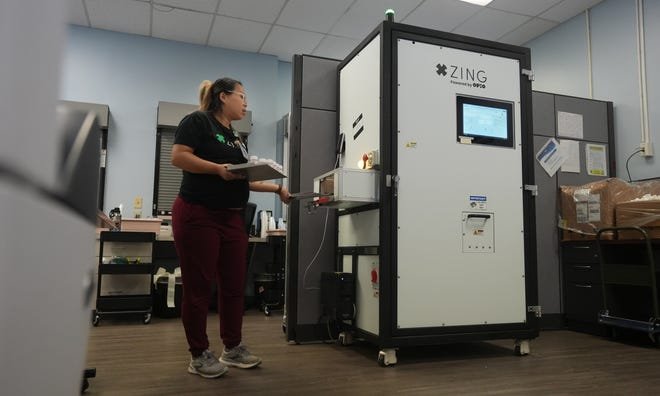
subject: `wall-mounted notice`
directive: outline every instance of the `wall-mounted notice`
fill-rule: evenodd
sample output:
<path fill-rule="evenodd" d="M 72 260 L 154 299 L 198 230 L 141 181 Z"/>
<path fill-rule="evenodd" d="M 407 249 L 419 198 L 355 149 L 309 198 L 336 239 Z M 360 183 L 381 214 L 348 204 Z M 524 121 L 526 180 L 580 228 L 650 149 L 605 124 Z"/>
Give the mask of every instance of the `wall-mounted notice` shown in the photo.
<path fill-rule="evenodd" d="M 606 151 L 606 146 L 598 144 L 586 144 L 585 147 L 586 151 L 586 155 L 587 171 L 588 175 L 598 176 L 602 176 L 606 177 L 608 174 L 607 170 Z"/>
<path fill-rule="evenodd" d="M 557 111 L 557 132 L 558 136 L 571 138 L 578 139 L 583 139 L 583 118 L 582 114 L 571 113 L 567 112 Z"/>
<path fill-rule="evenodd" d="M 561 148 L 566 156 L 566 160 L 561 167 L 561 171 L 563 172 L 580 173 L 580 169 L 581 165 L 580 163 L 579 146 L 579 141 L 564 139 L 560 141 Z"/>
<path fill-rule="evenodd" d="M 536 154 L 536 159 L 546 172 L 552 177 L 562 165 L 566 159 L 557 140 L 551 137 Z"/>

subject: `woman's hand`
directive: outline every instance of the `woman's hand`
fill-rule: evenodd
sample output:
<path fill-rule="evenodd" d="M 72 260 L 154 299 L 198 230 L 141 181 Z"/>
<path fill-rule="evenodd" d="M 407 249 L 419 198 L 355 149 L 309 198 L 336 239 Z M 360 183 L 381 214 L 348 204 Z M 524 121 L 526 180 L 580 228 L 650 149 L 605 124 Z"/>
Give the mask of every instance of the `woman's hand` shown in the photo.
<path fill-rule="evenodd" d="M 281 201 L 286 204 L 290 203 L 291 199 L 291 195 L 288 189 L 284 186 L 282 186 L 280 192 L 279 191 L 279 196 Z"/>
<path fill-rule="evenodd" d="M 219 164 L 218 167 L 218 175 L 223 179 L 227 181 L 238 180 L 242 180 L 246 178 L 245 174 L 240 172 L 232 172 L 227 169 L 228 164 Z"/>

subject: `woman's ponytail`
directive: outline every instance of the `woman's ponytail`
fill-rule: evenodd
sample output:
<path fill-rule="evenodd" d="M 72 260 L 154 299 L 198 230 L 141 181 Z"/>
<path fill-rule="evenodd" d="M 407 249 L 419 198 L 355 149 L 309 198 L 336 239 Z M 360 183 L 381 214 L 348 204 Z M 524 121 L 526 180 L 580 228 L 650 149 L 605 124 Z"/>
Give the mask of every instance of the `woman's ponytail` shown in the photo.
<path fill-rule="evenodd" d="M 202 111 L 208 111 L 210 107 L 212 99 L 212 85 L 213 83 L 209 80 L 204 80 L 199 87 L 199 109 Z"/>

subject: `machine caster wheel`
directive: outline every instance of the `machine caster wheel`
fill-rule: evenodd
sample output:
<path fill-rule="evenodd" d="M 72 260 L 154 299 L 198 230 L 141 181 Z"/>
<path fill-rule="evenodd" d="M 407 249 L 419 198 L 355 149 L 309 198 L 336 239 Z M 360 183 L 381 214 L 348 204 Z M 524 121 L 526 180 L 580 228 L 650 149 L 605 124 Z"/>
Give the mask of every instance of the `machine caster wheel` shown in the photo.
<path fill-rule="evenodd" d="M 282 325 L 282 330 L 285 335 L 286 333 L 286 326 L 284 325 Z"/>
<path fill-rule="evenodd" d="M 100 315 L 94 312 L 92 320 L 92 325 L 95 327 L 97 327 L 100 321 Z"/>
<path fill-rule="evenodd" d="M 346 331 L 342 331 L 338 336 L 337 343 L 340 345 L 347 346 L 352 344 L 353 342 L 353 337 L 351 333 Z"/>
<path fill-rule="evenodd" d="M 143 322 L 145 325 L 150 323 L 151 321 L 151 317 L 152 317 L 151 313 L 146 313 L 144 317 Z"/>
<path fill-rule="evenodd" d="M 514 351 L 515 355 L 520 356 L 524 356 L 529 354 L 530 352 L 530 341 L 528 340 L 516 340 L 514 346 Z"/>
<path fill-rule="evenodd" d="M 270 316 L 271 312 L 269 307 L 267 306 L 265 306 L 263 310 L 265 316 Z"/>
<path fill-rule="evenodd" d="M 384 367 L 385 367 L 396 364 L 397 362 L 396 353 L 396 349 L 382 349 L 384 350 L 379 351 L 378 358 L 378 362 L 379 366 Z"/>

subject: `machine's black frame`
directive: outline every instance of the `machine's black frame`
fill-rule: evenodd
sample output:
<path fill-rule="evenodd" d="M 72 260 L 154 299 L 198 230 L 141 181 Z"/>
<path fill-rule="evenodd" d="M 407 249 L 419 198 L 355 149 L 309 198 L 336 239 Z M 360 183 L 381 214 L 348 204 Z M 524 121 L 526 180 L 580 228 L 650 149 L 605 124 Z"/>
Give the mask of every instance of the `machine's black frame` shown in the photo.
<path fill-rule="evenodd" d="M 531 69 L 530 49 L 392 22 L 384 21 L 363 40 L 338 66 L 337 97 L 339 102 L 339 76 L 343 68 L 365 47 L 380 34 L 381 69 L 380 148 L 381 157 L 380 188 L 379 237 L 380 245 L 378 251 L 380 257 L 379 314 L 379 335 L 357 329 L 357 335 L 384 348 L 508 338 L 519 339 L 531 339 L 538 336 L 539 322 L 535 313 L 528 310 L 525 323 L 416 328 L 397 328 L 397 261 L 397 202 L 392 178 L 397 174 L 396 130 L 397 122 L 397 39 L 406 39 L 519 60 L 520 67 L 521 141 L 523 164 L 521 186 L 534 184 L 532 109 L 532 95 L 531 82 L 521 71 Z M 525 299 L 527 306 L 536 306 L 538 302 L 536 260 L 535 205 L 531 192 L 523 191 L 525 280 Z M 340 107 L 337 106 L 337 120 L 340 120 Z"/>

